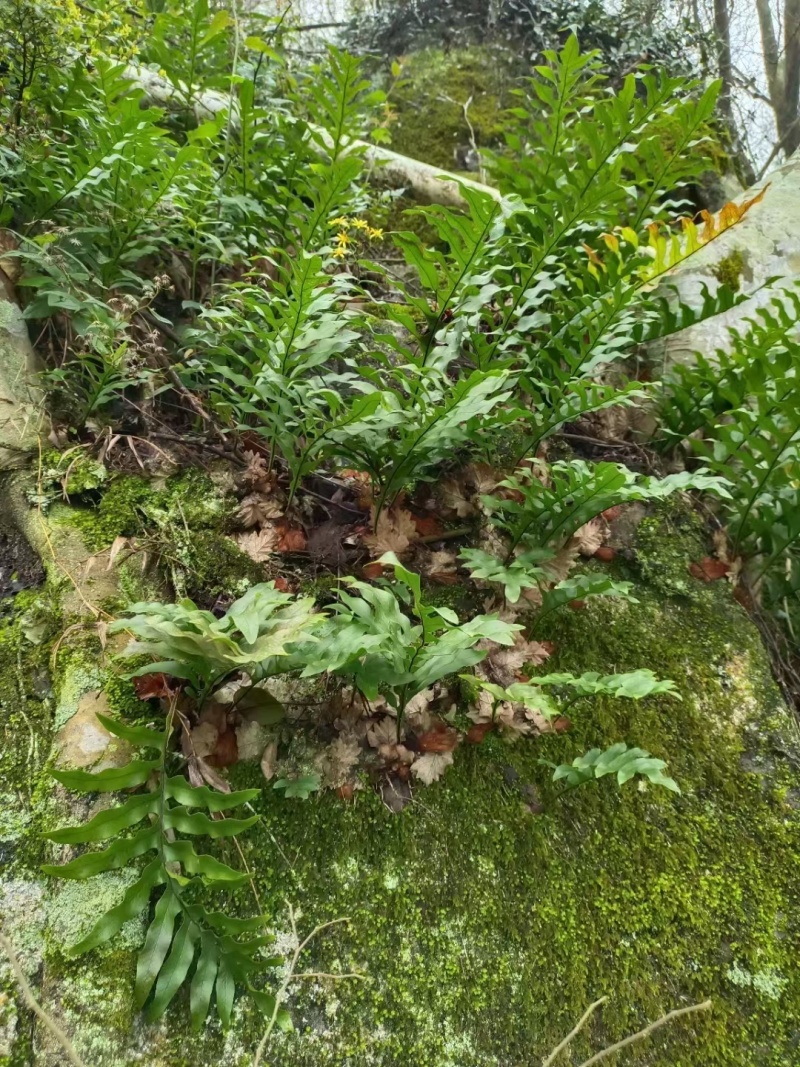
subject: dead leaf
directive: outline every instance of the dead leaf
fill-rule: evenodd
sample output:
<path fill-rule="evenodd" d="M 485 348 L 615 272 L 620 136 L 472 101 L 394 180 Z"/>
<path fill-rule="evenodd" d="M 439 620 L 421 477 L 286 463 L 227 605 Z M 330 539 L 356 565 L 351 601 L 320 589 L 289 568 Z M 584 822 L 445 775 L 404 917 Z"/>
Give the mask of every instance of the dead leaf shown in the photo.
<path fill-rule="evenodd" d="M 553 559 L 545 561 L 542 565 L 553 582 L 557 583 L 564 580 L 572 569 L 579 553 L 579 550 L 573 539 L 557 553 Z"/>
<path fill-rule="evenodd" d="M 586 557 L 592 557 L 604 543 L 608 533 L 606 524 L 602 519 L 595 517 L 577 530 L 573 539 L 579 553 Z"/>
<path fill-rule="evenodd" d="M 411 767 L 411 773 L 424 784 L 429 785 L 441 778 L 445 771 L 453 762 L 453 752 L 430 752 L 419 757 Z"/>
<path fill-rule="evenodd" d="M 524 665 L 538 666 L 546 661 L 552 651 L 543 643 L 526 640 L 522 633 L 518 632 L 515 637 L 513 646 L 507 647 L 492 645 L 484 664 L 496 682 L 505 687 L 518 680 L 518 674 Z"/>
<path fill-rule="evenodd" d="M 378 556 L 382 555 L 386 552 L 394 552 L 399 558 L 419 537 L 413 516 L 409 512 L 402 509 L 391 510 L 383 509 L 375 525 L 375 506 L 371 511 L 373 523 L 373 530 L 363 536 L 364 543 Z"/>
<path fill-rule="evenodd" d="M 289 581 L 284 576 L 279 576 L 274 579 L 274 585 L 275 589 L 281 592 L 292 592 L 292 587 Z"/>
<path fill-rule="evenodd" d="M 729 553 L 729 548 L 727 534 L 725 528 L 719 528 L 713 532 L 711 540 L 714 547 L 714 553 L 717 559 L 723 562 L 730 563 L 731 561 Z"/>
<path fill-rule="evenodd" d="M 109 570 L 113 567 L 115 561 L 120 551 L 128 544 L 128 538 L 124 536 L 117 536 L 113 542 L 109 550 L 108 564 L 106 569 Z"/>
<path fill-rule="evenodd" d="M 237 725 L 235 731 L 239 761 L 255 762 L 261 757 L 266 730 L 258 721 L 246 721 Z"/>
<path fill-rule="evenodd" d="M 454 554 L 444 550 L 429 552 L 420 560 L 420 571 L 436 583 L 447 585 L 456 584 L 460 581 L 457 572 L 457 562 Z"/>
<path fill-rule="evenodd" d="M 476 511 L 473 501 L 468 498 L 465 491 L 465 487 L 461 478 L 448 478 L 439 483 L 436 491 L 442 507 L 446 511 L 454 512 L 460 518 L 467 517 Z"/>
<path fill-rule="evenodd" d="M 338 798 L 346 802 L 350 802 L 353 800 L 355 789 L 355 784 L 352 782 L 345 782 L 344 784 L 336 788 L 335 792 Z"/>
<path fill-rule="evenodd" d="M 276 478 L 274 472 L 270 473 L 265 457 L 254 451 L 245 451 L 243 455 L 248 464 L 241 476 L 243 485 L 253 491 L 263 493 L 269 492 L 274 486 Z"/>
<path fill-rule="evenodd" d="M 278 531 L 273 525 L 269 524 L 260 530 L 237 535 L 235 540 L 239 548 L 251 558 L 254 562 L 263 563 L 268 561 L 277 548 L 279 538 Z"/>
<path fill-rule="evenodd" d="M 594 552 L 594 557 L 602 562 L 611 562 L 615 559 L 617 554 L 616 549 L 610 546 L 603 545 Z"/>
<path fill-rule="evenodd" d="M 434 516 L 418 516 L 412 515 L 412 519 L 416 528 L 417 533 L 421 537 L 440 537 L 444 530 L 439 520 Z"/>
<path fill-rule="evenodd" d="M 553 731 L 557 733 L 561 733 L 568 732 L 572 727 L 572 721 L 566 716 L 557 716 L 551 723 Z"/>
<path fill-rule="evenodd" d="M 204 758 L 210 756 L 215 750 L 219 736 L 219 732 L 216 726 L 209 722 L 202 722 L 190 731 L 190 749 L 193 754 L 199 758 Z"/>
<path fill-rule="evenodd" d="M 397 724 L 395 720 L 387 716 L 377 722 L 370 725 L 367 730 L 367 740 L 370 746 L 377 749 L 384 745 L 395 745 L 397 742 Z"/>
<path fill-rule="evenodd" d="M 167 698 L 174 696 L 178 690 L 178 682 L 173 689 L 169 683 L 165 674 L 161 673 L 143 675 L 133 679 L 133 683 L 135 691 L 140 700 L 145 700 Z"/>
<path fill-rule="evenodd" d="M 318 760 L 318 768 L 322 776 L 323 783 L 329 787 L 336 788 L 343 785 L 349 779 L 352 770 L 358 763 L 361 748 L 357 740 L 352 737 L 339 736 L 329 745 Z"/>
<path fill-rule="evenodd" d="M 305 551 L 307 544 L 307 539 L 303 530 L 297 527 L 289 527 L 285 524 L 278 524 L 278 528 L 282 530 L 280 538 L 276 549 L 280 552 L 301 552 Z"/>
<path fill-rule="evenodd" d="M 274 776 L 276 772 L 277 758 L 277 751 L 278 745 L 277 740 L 271 740 L 265 747 L 262 754 L 260 764 L 261 770 L 266 781 L 270 781 Z"/>
<path fill-rule="evenodd" d="M 242 525 L 246 528 L 263 525 L 268 522 L 283 517 L 284 509 L 280 502 L 273 496 L 259 492 L 254 492 L 245 497 L 240 504 L 237 515 Z"/>
<path fill-rule="evenodd" d="M 694 578 L 707 583 L 723 578 L 728 574 L 731 568 L 730 564 L 721 560 L 716 560 L 710 557 L 705 557 L 702 561 L 690 563 L 689 572 Z"/>
<path fill-rule="evenodd" d="M 215 746 L 212 752 L 206 756 L 207 761 L 212 767 L 221 768 L 231 766 L 238 762 L 239 758 L 237 736 L 235 730 L 229 728 L 219 733 Z"/>
<path fill-rule="evenodd" d="M 231 793 L 231 785 L 223 778 L 203 759 L 198 758 L 189 761 L 190 773 L 190 781 L 192 776 L 192 768 L 194 767 L 201 777 L 201 781 L 192 784 L 206 784 L 219 791 L 225 793 Z"/>
<path fill-rule="evenodd" d="M 435 720 L 427 731 L 419 736 L 417 740 L 419 753 L 438 753 L 453 752 L 458 742 L 458 734 L 456 730 L 439 720 Z"/>
<path fill-rule="evenodd" d="M 487 463 L 476 462 L 467 466 L 464 472 L 465 477 L 471 482 L 478 496 L 490 494 L 494 492 L 501 477 L 497 471 Z"/>
<path fill-rule="evenodd" d="M 366 580 L 373 581 L 381 576 L 384 570 L 383 565 L 378 562 L 372 562 L 362 566 L 362 575 Z"/>
<path fill-rule="evenodd" d="M 465 736 L 465 741 L 470 744 L 479 744 L 483 742 L 488 734 L 494 730 L 494 723 L 490 722 L 475 723 L 468 731 Z"/>

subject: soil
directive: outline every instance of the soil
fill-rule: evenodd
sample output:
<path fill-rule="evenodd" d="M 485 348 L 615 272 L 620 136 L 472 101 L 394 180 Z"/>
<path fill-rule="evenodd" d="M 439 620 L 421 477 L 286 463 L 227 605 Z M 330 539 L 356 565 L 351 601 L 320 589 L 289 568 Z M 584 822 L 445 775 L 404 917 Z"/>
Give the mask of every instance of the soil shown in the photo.
<path fill-rule="evenodd" d="M 25 537 L 13 527 L 0 525 L 0 602 L 22 590 L 41 585 L 45 578 L 45 571 L 40 559 Z"/>

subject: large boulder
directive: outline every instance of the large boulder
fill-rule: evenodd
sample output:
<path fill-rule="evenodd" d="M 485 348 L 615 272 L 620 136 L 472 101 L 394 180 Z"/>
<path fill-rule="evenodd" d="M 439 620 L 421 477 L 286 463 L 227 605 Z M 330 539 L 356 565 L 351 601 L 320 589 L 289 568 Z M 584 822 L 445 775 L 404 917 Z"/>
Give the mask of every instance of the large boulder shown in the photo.
<path fill-rule="evenodd" d="M 275 1035 L 266 1061 L 274 1067 L 401 1067 L 493 1067 L 540 1062 L 594 999 L 607 994 L 610 1003 L 574 1043 L 574 1063 L 672 1008 L 711 997 L 714 1007 L 630 1050 L 628 1062 L 660 1067 L 776 1067 L 794 1062 L 800 1038 L 798 888 L 800 880 L 800 760 L 796 724 L 776 688 L 759 634 L 723 582 L 706 585 L 690 577 L 686 565 L 707 551 L 692 514 L 672 511 L 643 521 L 615 566 L 636 584 L 637 603 L 596 601 L 582 612 L 563 610 L 545 636 L 557 643 L 553 669 L 619 671 L 644 666 L 676 681 L 681 699 L 660 696 L 636 704 L 599 698 L 571 708 L 572 731 L 509 744 L 498 739 L 460 748 L 447 775 L 395 815 L 367 785 L 347 804 L 329 792 L 305 802 L 285 799 L 264 782 L 257 764 L 240 763 L 230 771 L 234 786 L 261 786 L 260 824 L 240 838 L 253 885 L 214 901 L 227 910 L 252 915 L 254 890 L 270 919 L 279 952 L 292 948 L 286 901 L 298 909 L 301 935 L 320 922 L 348 918 L 319 937 L 300 961 L 303 971 L 363 973 L 363 979 L 304 978 L 290 989 L 295 1033 Z M 80 763 L 111 756 L 86 721 L 105 687 L 107 708 L 126 715 L 148 713 L 104 656 L 96 631 L 85 624 L 58 640 L 66 618 L 28 637 L 31 611 L 56 611 L 52 584 L 26 598 L 0 628 L 0 710 L 4 722 L 1 898 L 5 927 L 45 1008 L 69 1036 L 87 1067 L 240 1067 L 251 1064 L 265 1021 L 244 998 L 226 1035 L 210 1020 L 199 1037 L 189 1032 L 187 996 L 181 994 L 162 1021 L 147 1024 L 133 1004 L 133 982 L 144 923 L 134 920 L 104 948 L 74 960 L 69 949 L 124 892 L 131 875 L 119 871 L 83 883 L 44 878 L 39 863 L 65 858 L 64 848 L 44 845 L 39 832 L 66 819 L 85 819 L 98 809 L 91 798 L 75 801 L 47 773 L 55 731 L 63 760 L 72 721 Z M 683 793 L 601 783 L 557 798 L 542 759 L 558 762 L 622 738 L 665 758 Z M 55 1038 L 24 1008 L 9 970 L 2 970 L 0 1063 L 12 1067 L 60 1067 L 66 1059 Z M 530 806 L 533 785 L 546 806 L 538 815 Z"/>

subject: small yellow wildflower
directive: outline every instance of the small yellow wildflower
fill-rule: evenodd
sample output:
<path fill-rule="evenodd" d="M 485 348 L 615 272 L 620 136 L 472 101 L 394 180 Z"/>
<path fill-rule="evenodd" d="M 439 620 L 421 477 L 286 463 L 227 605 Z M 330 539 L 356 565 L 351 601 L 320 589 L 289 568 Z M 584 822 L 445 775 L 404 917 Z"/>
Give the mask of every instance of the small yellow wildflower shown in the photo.
<path fill-rule="evenodd" d="M 353 238 L 344 230 L 339 232 L 336 236 L 336 240 L 338 245 L 345 247 L 353 242 Z"/>
<path fill-rule="evenodd" d="M 377 240 L 383 238 L 384 234 L 384 230 L 381 228 L 376 228 L 370 227 L 368 231 L 368 236 L 370 240 Z"/>
<path fill-rule="evenodd" d="M 165 69 L 164 68 L 160 68 L 158 72 L 159 76 L 162 78 L 167 78 L 167 73 Z"/>
<path fill-rule="evenodd" d="M 350 221 L 347 217 L 343 216 L 338 217 L 333 219 L 328 223 L 332 227 L 341 227 L 348 228 L 350 225 Z"/>
<path fill-rule="evenodd" d="M 368 223 L 366 220 L 358 218 L 353 219 L 351 224 L 353 228 L 359 230 L 364 231 L 368 231 L 370 228 Z"/>
<path fill-rule="evenodd" d="M 333 249 L 333 256 L 337 258 L 342 258 L 347 255 L 347 249 L 345 245 L 339 245 Z"/>

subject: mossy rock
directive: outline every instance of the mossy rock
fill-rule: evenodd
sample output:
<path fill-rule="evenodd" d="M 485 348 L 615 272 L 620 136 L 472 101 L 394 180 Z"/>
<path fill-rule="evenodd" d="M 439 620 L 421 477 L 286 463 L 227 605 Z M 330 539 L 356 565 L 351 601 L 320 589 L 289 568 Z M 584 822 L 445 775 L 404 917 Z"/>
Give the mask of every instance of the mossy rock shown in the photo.
<path fill-rule="evenodd" d="M 474 46 L 445 52 L 439 49 L 427 49 L 411 54 L 402 65 L 402 84 L 389 97 L 398 117 L 391 127 L 392 150 L 452 171 L 460 169 L 454 153 L 458 146 L 470 146 L 473 135 L 478 148 L 498 145 L 502 139 L 502 112 L 512 101 L 510 94 L 519 73 L 519 62 L 509 62 L 508 52 L 495 48 Z M 469 102 L 466 117 L 463 108 Z"/>
<path fill-rule="evenodd" d="M 682 698 L 658 697 L 635 703 L 603 699 L 571 709 L 572 731 L 509 745 L 498 739 L 460 748 L 444 780 L 421 791 L 400 815 L 391 815 L 368 785 L 347 805 L 329 793 L 293 802 L 266 786 L 257 805 L 263 821 L 240 839 L 257 894 L 274 925 L 279 950 L 287 945 L 286 899 L 301 911 L 300 930 L 346 916 L 316 941 L 303 962 L 308 971 L 361 971 L 365 979 L 303 981 L 292 988 L 295 1033 L 275 1036 L 267 1061 L 274 1067 L 400 1067 L 495 1067 L 541 1061 L 592 1001 L 605 994 L 610 1001 L 573 1044 L 574 1063 L 675 1007 L 711 997 L 714 1008 L 627 1050 L 627 1063 L 663 1067 L 784 1067 L 797 1061 L 800 1044 L 800 814 L 797 730 L 775 687 L 758 633 L 723 584 L 684 583 L 687 561 L 703 548 L 700 528 L 684 516 L 665 517 L 641 527 L 637 563 L 621 564 L 636 581 L 637 603 L 596 601 L 583 612 L 561 611 L 545 635 L 557 643 L 548 669 L 618 671 L 644 666 L 676 681 Z M 148 1025 L 133 1008 L 132 985 L 141 924 L 132 924 L 103 950 L 71 961 L 63 933 L 93 914 L 99 890 L 107 907 L 124 889 L 124 879 L 59 885 L 40 877 L 41 831 L 51 825 L 66 801 L 46 785 L 47 740 L 54 711 L 29 680 L 48 652 L 25 643 L 17 621 L 7 621 L 0 636 L 5 752 L 20 818 L 15 822 L 13 859 L 0 884 L 4 902 L 36 897 L 36 908 L 11 908 L 7 932 L 24 953 L 42 997 L 91 1067 L 249 1065 L 265 1023 L 245 997 L 227 1034 L 210 1020 L 199 1039 L 189 1032 L 187 996 L 181 994 L 162 1022 Z M 558 762 L 622 738 L 666 759 L 683 794 L 603 782 L 556 800 L 543 759 Z M 0 1059 L 7 1067 L 56 1067 L 64 1055 L 27 1015 L 5 971 L 0 976 L 15 1018 L 14 1042 Z M 230 773 L 234 786 L 265 786 L 256 765 L 240 764 Z M 534 816 L 524 802 L 519 783 L 537 787 L 546 812 Z M 252 914 L 250 886 L 219 903 Z M 33 763 L 23 711 L 39 739 Z M 112 703 L 129 702 L 133 695 L 114 690 Z M 73 654 L 67 675 L 81 668 L 81 654 Z"/>

